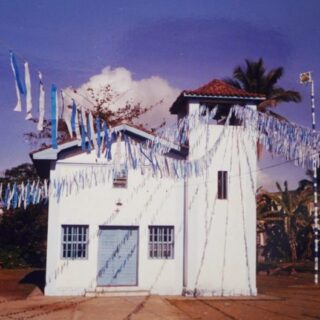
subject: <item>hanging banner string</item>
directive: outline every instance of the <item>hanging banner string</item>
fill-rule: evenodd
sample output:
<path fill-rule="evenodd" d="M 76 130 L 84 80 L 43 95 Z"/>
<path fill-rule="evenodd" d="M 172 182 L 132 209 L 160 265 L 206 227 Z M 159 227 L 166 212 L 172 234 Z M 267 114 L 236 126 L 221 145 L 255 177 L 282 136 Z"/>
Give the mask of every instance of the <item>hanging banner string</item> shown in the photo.
<path fill-rule="evenodd" d="M 312 168 L 312 162 L 315 158 L 312 151 L 320 148 L 320 133 L 314 133 L 309 129 L 287 122 L 279 120 L 270 115 L 260 113 L 246 107 L 236 106 L 232 108 L 237 118 L 241 120 L 245 127 L 250 130 L 253 134 L 257 134 L 258 142 L 265 147 L 267 151 L 295 161 L 295 164 L 303 167 Z M 153 156 L 155 152 L 165 154 L 172 143 L 182 146 L 187 145 L 188 128 L 194 129 L 194 125 L 198 123 L 202 113 L 205 109 L 210 110 L 205 106 L 200 106 L 199 113 L 195 117 L 189 116 L 181 118 L 177 124 L 170 127 L 160 128 L 157 132 L 157 136 L 147 142 L 148 146 L 152 145 L 151 157 L 156 161 Z M 21 76 L 17 60 L 14 53 L 10 49 L 10 63 L 14 75 L 16 88 L 17 100 L 15 111 L 21 111 L 21 95 L 26 95 L 26 106 L 27 112 L 26 119 L 32 119 L 32 114 L 31 81 L 30 76 L 29 65 L 26 60 L 24 64 L 25 73 L 24 82 Z M 99 158 L 101 153 L 98 149 L 94 126 L 91 124 L 96 122 L 88 108 L 89 121 L 87 121 L 83 107 L 82 109 L 83 127 L 87 134 L 91 135 L 93 146 Z M 39 119 L 37 128 L 40 132 L 43 129 L 45 97 L 41 74 L 39 74 L 40 85 L 39 106 Z M 58 116 L 51 115 L 52 125 L 55 130 L 52 129 L 52 148 L 57 149 L 57 140 Z M 74 122 L 68 125 L 68 120 L 63 106 L 62 113 L 65 121 L 70 132 L 75 128 Z M 52 109 L 55 104 L 55 113 L 58 113 L 58 98 L 54 104 L 51 96 Z M 88 152 L 92 151 L 91 142 L 86 144 Z M 217 108 L 213 108 L 210 112 L 212 119 Z M 64 92 L 61 92 L 62 105 L 64 106 Z M 76 137 L 80 139 L 80 131 L 78 127 Z M 317 155 L 316 160 L 316 165 L 319 166 L 319 158 Z M 71 115 L 72 121 L 78 116 Z M 90 130 L 88 131 L 87 125 L 90 125 Z M 177 169 L 176 164 L 173 169 Z M 167 145 L 163 142 L 166 141 Z"/>
<path fill-rule="evenodd" d="M 29 179 L 26 184 L 22 183 L 18 184 L 14 181 L 12 188 L 10 182 L 6 186 L 0 183 L 0 203 L 2 208 L 8 209 L 15 209 L 23 207 L 25 209 L 30 205 L 34 205 L 48 199 L 50 195 L 48 181 L 45 179 L 43 182 L 37 181 L 30 182 Z M 5 190 L 4 192 L 1 190 Z"/>
<path fill-rule="evenodd" d="M 270 115 L 256 111 L 246 107 L 235 106 L 233 109 L 235 115 L 242 123 L 245 128 L 255 137 L 260 144 L 264 146 L 266 150 L 273 154 L 282 156 L 287 160 L 293 160 L 295 164 L 304 167 L 311 168 L 314 160 L 316 159 L 317 167 L 319 167 L 319 155 L 315 155 L 314 150 L 320 150 L 320 132 L 313 133 L 311 129 L 296 125 L 297 124 L 279 120 Z"/>
<path fill-rule="evenodd" d="M 53 196 L 59 201 L 61 197 L 71 193 L 71 191 L 78 191 L 85 188 L 91 187 L 93 178 L 95 178 L 96 184 L 103 183 L 112 175 L 115 170 L 121 170 L 118 168 L 135 169 L 139 169 L 143 175 L 147 172 L 153 175 L 166 176 L 180 179 L 189 176 L 199 176 L 203 175 L 206 169 L 211 163 L 216 152 L 224 139 L 225 135 L 230 127 L 226 124 L 223 128 L 220 134 L 213 145 L 204 156 L 198 159 L 188 161 L 171 158 L 161 154 L 157 154 L 129 137 L 123 138 L 124 142 L 127 144 L 126 149 L 128 150 L 130 145 L 131 151 L 128 156 L 122 156 L 118 155 L 116 159 L 121 158 L 121 164 L 119 161 L 113 162 L 108 157 L 104 162 L 90 165 L 85 168 L 63 177 L 55 177 L 52 182 Z M 112 141 L 116 141 L 116 133 L 112 132 Z M 110 146 L 107 146 L 106 152 L 111 155 Z M 117 153 L 125 151 L 119 148 Z M 227 119 L 227 124 L 231 117 L 231 115 Z M 108 132 L 106 136 L 110 136 Z"/>

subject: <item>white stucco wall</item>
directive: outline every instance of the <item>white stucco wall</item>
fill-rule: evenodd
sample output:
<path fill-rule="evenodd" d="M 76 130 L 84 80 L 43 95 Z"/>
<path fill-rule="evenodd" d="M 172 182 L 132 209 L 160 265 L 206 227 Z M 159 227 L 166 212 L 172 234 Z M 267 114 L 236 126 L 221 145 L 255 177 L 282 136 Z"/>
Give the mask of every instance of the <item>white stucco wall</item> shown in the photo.
<path fill-rule="evenodd" d="M 181 219 L 183 207 L 183 181 L 166 178 L 155 178 L 150 175 L 142 176 L 139 170 L 130 170 L 128 174 L 128 187 L 124 189 L 112 189 L 112 179 L 103 184 L 83 189 L 61 198 L 59 202 L 52 196 L 49 206 L 49 221 L 47 267 L 45 295 L 80 295 L 87 291 L 93 291 L 96 287 L 98 252 L 98 234 L 99 226 L 139 226 L 138 277 L 138 285 L 135 290 L 146 290 L 159 294 L 182 294 L 182 240 L 183 236 Z M 89 224 L 89 247 L 87 260 L 67 260 L 61 259 L 61 228 L 62 224 Z M 173 260 L 149 259 L 148 254 L 148 225 L 175 225 L 175 256 Z M 94 152 L 90 154 L 85 154 L 74 156 L 69 159 L 58 161 L 55 170 L 51 170 L 51 179 L 68 175 L 91 165 L 95 166 L 96 160 Z M 123 287 L 105 288 L 105 290 L 127 290 Z M 119 199 L 122 204 L 120 207 L 115 204 Z"/>
<path fill-rule="evenodd" d="M 212 295 L 256 295 L 256 219 L 255 196 L 256 147 L 254 141 L 242 127 L 210 125 L 192 129 L 189 138 L 190 153 L 189 160 L 199 159 L 214 149 L 213 158 L 206 158 L 209 170 L 202 177 L 189 177 L 186 182 L 186 199 L 184 195 L 184 181 L 171 178 L 154 177 L 150 174 L 141 175 L 140 170 L 129 170 L 127 189 L 113 189 L 111 177 L 105 184 L 94 185 L 63 196 L 58 203 L 55 197 L 51 196 L 49 204 L 49 219 L 46 284 L 45 291 L 46 295 L 80 295 L 96 289 L 96 284 L 98 253 L 98 235 L 99 226 L 139 226 L 138 285 L 134 290 L 146 290 L 156 294 L 180 294 L 184 291 L 191 294 Z M 65 224 L 89 224 L 89 247 L 87 260 L 61 260 L 61 226 Z M 173 225 L 175 229 L 175 258 L 171 260 L 154 260 L 148 258 L 148 225 Z M 57 161 L 55 168 L 50 171 L 51 179 L 72 175 L 75 171 L 100 165 L 93 151 L 91 154 L 79 154 L 66 159 Z M 217 172 L 220 170 L 228 171 L 228 197 L 225 201 L 217 199 Z M 189 108 L 191 114 L 199 108 L 199 103 L 190 103 Z M 127 289 L 122 287 L 112 287 L 103 289 L 114 291 Z M 184 230 L 184 205 L 186 209 L 186 230 Z M 185 251 L 183 244 L 184 235 L 186 240 Z M 122 205 L 116 206 L 119 199 Z"/>
<path fill-rule="evenodd" d="M 187 244 L 188 250 L 187 257 L 187 273 L 185 289 L 190 292 L 196 290 L 199 295 L 256 295 L 256 229 L 255 186 L 256 157 L 254 141 L 242 127 L 234 126 L 227 127 L 216 125 L 210 125 L 196 130 L 192 130 L 189 137 L 190 152 L 189 159 L 196 159 L 208 153 L 212 148 L 216 148 L 213 159 L 208 161 L 209 169 L 207 175 L 200 177 L 192 177 L 188 179 L 188 215 Z M 228 196 L 226 200 L 217 199 L 217 174 L 220 170 L 228 172 Z M 189 105 L 190 115 L 199 107 L 197 102 Z"/>

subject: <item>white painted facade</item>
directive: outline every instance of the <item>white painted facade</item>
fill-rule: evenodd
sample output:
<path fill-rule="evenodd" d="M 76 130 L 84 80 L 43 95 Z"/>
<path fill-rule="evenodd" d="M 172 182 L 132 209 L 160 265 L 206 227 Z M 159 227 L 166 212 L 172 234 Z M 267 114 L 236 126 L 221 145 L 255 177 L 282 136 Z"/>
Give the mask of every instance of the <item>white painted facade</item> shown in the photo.
<path fill-rule="evenodd" d="M 103 184 L 84 189 L 65 197 L 61 197 L 59 203 L 53 198 L 49 203 L 49 217 L 46 282 L 45 295 L 81 295 L 88 291 L 94 291 L 96 287 L 96 278 L 99 271 L 97 266 L 98 256 L 98 237 L 99 226 L 137 226 L 139 235 L 138 264 L 138 287 L 105 287 L 104 291 L 143 290 L 161 294 L 181 294 L 182 282 L 181 269 L 182 271 L 183 233 L 179 229 L 182 223 L 181 216 L 183 212 L 183 181 L 172 179 L 164 179 L 155 178 L 150 175 L 142 176 L 139 170 L 128 170 L 128 185 L 126 189 L 113 189 L 112 184 L 112 179 Z M 61 225 L 78 225 L 89 225 L 89 238 L 88 259 L 80 260 L 65 260 L 61 258 Z M 175 258 L 171 260 L 149 259 L 148 254 L 148 225 L 175 225 Z M 83 154 L 72 157 L 66 160 L 57 161 L 55 170 L 51 170 L 51 178 L 67 175 L 84 167 L 96 166 L 94 151 L 90 154 Z M 122 203 L 121 207 L 116 203 Z"/>
<path fill-rule="evenodd" d="M 196 294 L 205 295 L 231 296 L 236 295 L 256 295 L 256 204 L 255 200 L 256 180 L 256 145 L 253 140 L 243 127 L 239 126 L 205 125 L 195 130 L 191 130 L 189 137 L 189 160 L 198 158 L 215 148 L 214 155 L 208 165 L 208 170 L 205 176 L 187 178 L 187 202 L 186 231 L 187 243 L 186 262 L 185 291 L 192 292 L 196 289 Z M 217 199 L 217 179 L 218 171 L 228 171 L 228 178 L 227 199 Z M 199 103 L 189 103 L 189 113 L 191 114 L 199 108 Z"/>
<path fill-rule="evenodd" d="M 95 185 L 61 197 L 58 202 L 52 195 L 49 201 L 49 211 L 47 261 L 45 295 L 82 295 L 88 292 L 103 291 L 145 291 L 155 294 L 178 295 L 184 294 L 233 296 L 234 295 L 256 295 L 256 218 L 255 195 L 256 146 L 242 126 L 226 126 L 211 124 L 204 124 L 197 129 L 191 128 L 189 134 L 189 160 L 199 159 L 214 149 L 213 157 L 207 160 L 207 173 L 203 176 L 182 179 L 170 178 L 163 178 L 149 174 L 141 175 L 140 170 L 129 170 L 127 189 L 113 189 L 111 178 L 104 184 Z M 100 226 L 138 226 L 138 285 L 129 287 L 117 286 L 97 287 L 98 263 L 98 248 L 99 230 Z M 88 258 L 79 260 L 67 260 L 62 258 L 62 225 L 89 225 Z M 148 255 L 148 227 L 153 225 L 174 226 L 174 259 L 151 259 Z M 91 154 L 82 153 L 72 154 L 62 159 L 53 160 L 50 172 L 50 179 L 59 178 L 85 168 L 95 167 L 100 165 L 93 151 Z M 228 171 L 228 186 L 227 199 L 217 199 L 217 171 Z M 190 115 L 199 108 L 199 103 L 190 102 L 188 106 Z"/>

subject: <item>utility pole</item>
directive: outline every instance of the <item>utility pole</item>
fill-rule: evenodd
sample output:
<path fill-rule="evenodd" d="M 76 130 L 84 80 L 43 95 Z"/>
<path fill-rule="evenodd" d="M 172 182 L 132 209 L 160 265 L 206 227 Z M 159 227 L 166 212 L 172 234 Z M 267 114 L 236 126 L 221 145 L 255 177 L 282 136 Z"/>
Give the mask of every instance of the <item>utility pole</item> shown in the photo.
<path fill-rule="evenodd" d="M 315 145 L 314 148 L 314 155 L 312 164 L 313 170 L 313 182 L 314 204 L 314 208 L 313 212 L 314 216 L 314 271 L 314 281 L 315 285 L 318 285 L 319 261 L 319 251 L 318 240 L 319 242 L 318 235 L 319 230 L 318 217 L 318 204 L 317 181 L 317 175 L 318 151 Z M 315 104 L 314 87 L 314 83 L 311 72 L 300 73 L 300 84 L 306 84 L 310 83 L 311 87 L 311 103 L 312 125 L 312 133 L 315 134 L 316 132 L 316 121 Z"/>

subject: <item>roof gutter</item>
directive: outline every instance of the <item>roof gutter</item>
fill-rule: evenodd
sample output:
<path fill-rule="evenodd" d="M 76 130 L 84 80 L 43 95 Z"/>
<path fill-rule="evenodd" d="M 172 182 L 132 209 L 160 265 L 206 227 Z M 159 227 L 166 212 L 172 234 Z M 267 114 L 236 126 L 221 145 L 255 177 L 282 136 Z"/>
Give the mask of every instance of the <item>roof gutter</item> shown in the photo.
<path fill-rule="evenodd" d="M 251 97 L 233 96 L 214 95 L 203 95 L 193 94 L 183 93 L 183 97 L 190 98 L 214 98 L 221 99 L 240 100 L 259 100 L 263 101 L 267 99 L 264 97 Z"/>

